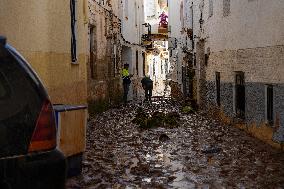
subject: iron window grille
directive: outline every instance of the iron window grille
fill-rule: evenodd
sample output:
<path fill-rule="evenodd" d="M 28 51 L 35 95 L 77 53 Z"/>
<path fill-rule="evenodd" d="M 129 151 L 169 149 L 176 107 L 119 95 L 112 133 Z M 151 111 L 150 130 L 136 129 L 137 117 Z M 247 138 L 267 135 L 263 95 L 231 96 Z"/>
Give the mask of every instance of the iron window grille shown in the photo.
<path fill-rule="evenodd" d="M 245 108 L 246 104 L 245 91 L 245 86 L 244 73 L 242 72 L 236 72 L 235 79 L 235 106 L 236 114 L 237 118 L 245 119 Z"/>
<path fill-rule="evenodd" d="M 76 22 L 77 22 L 76 18 L 77 0 L 70 0 L 70 4 L 71 20 L 71 57 L 72 63 L 76 63 L 77 61 L 77 43 L 76 26 Z"/>
<path fill-rule="evenodd" d="M 213 16 L 213 0 L 209 0 L 209 17 Z"/>
<path fill-rule="evenodd" d="M 272 124 L 274 119 L 273 114 L 273 87 L 272 85 L 267 85 L 266 88 L 266 119 L 269 124 Z"/>
<path fill-rule="evenodd" d="M 231 12 L 230 7 L 230 0 L 223 0 L 223 15 L 224 17 L 229 16 L 230 12 Z"/>
<path fill-rule="evenodd" d="M 216 72 L 216 102 L 219 107 L 221 105 L 220 100 L 220 84 L 221 86 L 220 79 L 220 72 Z"/>

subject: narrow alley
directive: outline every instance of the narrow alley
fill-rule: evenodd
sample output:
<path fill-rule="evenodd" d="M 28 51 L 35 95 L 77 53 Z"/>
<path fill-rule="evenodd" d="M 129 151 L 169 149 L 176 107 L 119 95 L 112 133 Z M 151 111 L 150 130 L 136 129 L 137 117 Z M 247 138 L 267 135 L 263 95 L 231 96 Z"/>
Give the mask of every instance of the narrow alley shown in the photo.
<path fill-rule="evenodd" d="M 284 189 L 284 0 L 23 0 L 0 0 L 0 189 Z"/>
<path fill-rule="evenodd" d="M 268 145 L 248 135 L 243 131 L 228 125 L 223 125 L 217 120 L 207 117 L 205 113 L 183 113 L 180 106 L 173 102 L 160 100 L 149 104 L 131 104 L 126 107 L 112 109 L 90 119 L 88 125 L 86 154 L 83 163 L 83 171 L 81 176 L 69 180 L 67 185 L 69 189 L 85 188 L 89 189 L 102 188 L 198 188 L 202 189 L 213 188 L 219 189 L 224 188 L 252 188 L 281 189 L 284 185 L 284 156 L 283 152 L 273 149 Z M 167 126 L 161 122 L 153 128 L 144 129 L 132 122 L 141 108 L 148 114 L 155 114 L 159 112 L 178 113 L 178 123 L 173 127 Z"/>

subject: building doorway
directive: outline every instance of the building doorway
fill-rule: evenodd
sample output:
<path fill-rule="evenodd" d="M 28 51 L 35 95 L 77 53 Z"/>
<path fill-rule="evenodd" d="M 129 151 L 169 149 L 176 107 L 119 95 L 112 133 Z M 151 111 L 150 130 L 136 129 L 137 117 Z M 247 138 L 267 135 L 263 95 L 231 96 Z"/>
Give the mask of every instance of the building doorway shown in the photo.
<path fill-rule="evenodd" d="M 96 50 L 97 46 L 96 33 L 96 27 L 94 25 L 90 25 L 89 27 L 90 33 L 89 39 L 90 45 L 89 43 L 90 47 L 89 46 L 90 50 L 90 75 L 92 79 L 96 79 L 97 76 L 96 71 L 96 56 L 97 48 Z"/>
<path fill-rule="evenodd" d="M 245 93 L 245 86 L 244 73 L 242 72 L 236 72 L 235 79 L 235 104 L 236 116 L 239 118 L 244 119 L 245 117 L 245 106 L 246 102 Z"/>
<path fill-rule="evenodd" d="M 220 77 L 220 72 L 216 72 L 216 102 L 219 107 L 221 105 L 220 96 L 221 98 L 220 91 L 221 86 Z"/>

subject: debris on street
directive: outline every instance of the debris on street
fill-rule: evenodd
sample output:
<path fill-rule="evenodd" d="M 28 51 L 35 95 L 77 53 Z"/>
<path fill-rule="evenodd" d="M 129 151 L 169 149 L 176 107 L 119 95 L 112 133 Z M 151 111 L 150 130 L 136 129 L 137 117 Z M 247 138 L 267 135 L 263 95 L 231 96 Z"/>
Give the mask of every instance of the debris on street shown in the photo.
<path fill-rule="evenodd" d="M 204 117 L 198 113 L 190 114 L 181 114 L 181 107 L 168 102 L 161 101 L 150 104 L 130 104 L 125 107 L 110 110 L 94 117 L 88 122 L 87 143 L 87 149 L 85 155 L 82 175 L 69 181 L 67 188 L 85 188 L 89 189 L 114 188 L 227 188 L 252 188 L 279 189 L 284 188 L 284 154 L 279 151 L 248 135 L 239 129 L 221 124 L 214 120 Z M 155 117 L 157 120 L 154 127 L 148 127 L 148 120 Z M 161 126 L 164 124 L 179 125 L 174 127 Z M 166 119 L 175 120 L 171 123 Z"/>

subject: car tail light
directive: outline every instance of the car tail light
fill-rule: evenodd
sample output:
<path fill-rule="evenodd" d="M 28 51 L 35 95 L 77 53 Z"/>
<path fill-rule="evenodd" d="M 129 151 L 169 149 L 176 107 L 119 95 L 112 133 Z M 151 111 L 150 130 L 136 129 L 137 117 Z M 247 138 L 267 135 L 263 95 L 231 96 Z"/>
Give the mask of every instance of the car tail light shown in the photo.
<path fill-rule="evenodd" d="M 43 104 L 41 111 L 37 120 L 37 122 L 31 141 L 29 148 L 29 152 L 41 151 L 48 150 L 52 149 L 56 147 L 56 126 L 53 108 L 51 104 L 47 99 Z"/>

